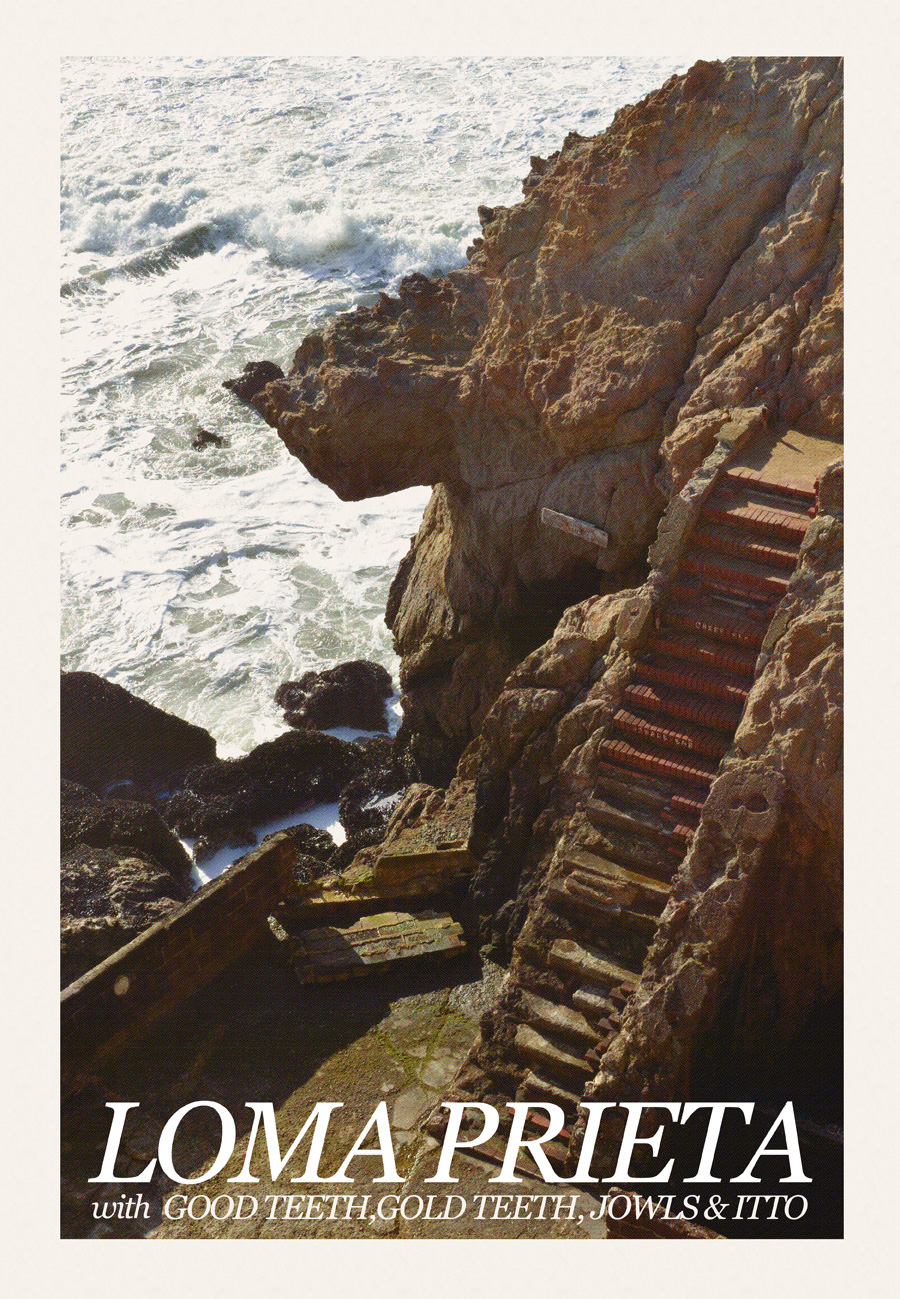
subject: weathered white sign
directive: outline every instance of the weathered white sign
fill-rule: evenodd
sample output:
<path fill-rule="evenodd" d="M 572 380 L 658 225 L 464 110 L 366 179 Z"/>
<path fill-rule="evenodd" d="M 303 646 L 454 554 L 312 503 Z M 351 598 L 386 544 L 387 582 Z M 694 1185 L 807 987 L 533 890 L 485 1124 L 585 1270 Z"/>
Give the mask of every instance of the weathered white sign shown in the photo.
<path fill-rule="evenodd" d="M 609 534 L 596 526 L 576 518 L 548 508 L 544 506 L 541 511 L 541 520 L 542 524 L 553 527 L 576 537 L 583 541 L 606 548 L 609 541 Z"/>

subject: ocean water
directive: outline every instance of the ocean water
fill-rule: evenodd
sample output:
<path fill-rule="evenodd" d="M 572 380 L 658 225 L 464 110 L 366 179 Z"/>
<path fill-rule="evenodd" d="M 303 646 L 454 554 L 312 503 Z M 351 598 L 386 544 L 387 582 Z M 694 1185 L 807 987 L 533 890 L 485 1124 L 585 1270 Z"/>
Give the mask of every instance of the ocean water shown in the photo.
<path fill-rule="evenodd" d="M 686 64 L 661 58 L 477 59 L 68 58 L 62 64 L 61 306 L 63 367 L 62 488 L 62 667 L 90 670 L 213 732 L 223 756 L 238 754 L 285 729 L 272 697 L 280 681 L 351 658 L 370 657 L 397 671 L 383 612 L 390 580 L 420 521 L 427 488 L 348 505 L 314 480 L 259 418 L 220 386 L 252 360 L 275 359 L 286 371 L 303 336 L 341 312 L 394 290 L 404 274 L 445 272 L 464 263 L 464 248 L 479 231 L 476 206 L 516 203 L 531 155 L 552 153 L 571 129 L 590 135 Z M 195 451 L 191 444 L 200 427 L 225 437 L 226 445 Z"/>

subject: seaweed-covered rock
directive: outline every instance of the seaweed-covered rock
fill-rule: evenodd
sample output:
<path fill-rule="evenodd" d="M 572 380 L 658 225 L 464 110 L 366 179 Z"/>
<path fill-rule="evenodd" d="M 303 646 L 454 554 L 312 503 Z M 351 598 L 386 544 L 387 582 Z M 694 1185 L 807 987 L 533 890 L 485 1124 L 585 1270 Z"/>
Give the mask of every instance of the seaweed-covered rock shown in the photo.
<path fill-rule="evenodd" d="M 243 757 L 208 764 L 189 773 L 182 790 L 168 799 L 165 808 L 166 821 L 180 835 L 215 835 L 225 831 L 241 831 L 280 817 L 303 811 L 318 803 L 337 800 L 346 786 L 366 769 L 366 758 L 359 746 L 318 732 L 293 730 L 260 745 Z"/>
<path fill-rule="evenodd" d="M 61 784 L 61 850 L 64 854 L 80 845 L 97 849 L 110 849 L 119 856 L 138 857 L 165 872 L 180 889 L 174 896 L 186 897 L 188 892 L 191 861 L 185 849 L 163 820 L 159 812 L 147 804 L 122 799 L 102 798 L 78 784 L 64 780 Z"/>
<path fill-rule="evenodd" d="M 294 868 L 294 878 L 301 882 L 310 881 L 328 873 L 330 869 L 330 860 L 335 850 L 335 842 L 328 832 L 306 823 L 299 823 L 278 833 L 289 835 L 295 845 L 296 857 Z M 274 837 L 268 834 L 265 839 Z"/>
<path fill-rule="evenodd" d="M 343 725 L 363 730 L 382 731 L 387 729 L 385 705 L 393 690 L 390 674 L 379 664 L 364 660 L 354 660 L 320 672 L 311 671 L 304 674 L 298 681 L 281 683 L 276 692 L 275 700 L 285 711 L 285 721 L 293 727 L 326 729 Z"/>
<path fill-rule="evenodd" d="M 175 881 L 170 873 L 141 855 L 120 849 L 90 847 L 80 843 L 61 856 L 61 987 L 66 986 L 137 936 L 146 928 L 178 908 L 185 896 L 185 889 Z"/>

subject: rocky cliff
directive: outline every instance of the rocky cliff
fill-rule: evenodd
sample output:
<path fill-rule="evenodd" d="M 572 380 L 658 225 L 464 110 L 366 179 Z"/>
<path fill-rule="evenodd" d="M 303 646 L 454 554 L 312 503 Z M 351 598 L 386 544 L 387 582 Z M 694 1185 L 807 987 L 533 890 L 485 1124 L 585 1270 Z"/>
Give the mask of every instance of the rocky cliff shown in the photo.
<path fill-rule="evenodd" d="M 644 557 L 666 502 L 690 478 L 735 410 L 761 407 L 769 423 L 834 437 L 841 428 L 842 67 L 839 59 L 759 59 L 697 64 L 634 106 L 621 109 L 605 133 L 590 139 L 571 134 L 550 159 L 535 159 L 515 207 L 478 210 L 484 234 L 471 245 L 468 266 L 436 279 L 414 274 L 401 284 L 399 294 L 335 319 L 322 334 L 304 339 L 288 375 L 267 384 L 253 401 L 295 456 L 346 500 L 378 495 L 416 484 L 436 485 L 419 532 L 395 579 L 387 614 L 399 653 L 409 735 L 422 777 L 445 784 L 463 747 L 477 731 L 514 663 L 546 638 L 562 611 L 582 597 L 640 583 Z M 544 506 L 597 525 L 610 535 L 605 550 L 540 525 Z"/>
<path fill-rule="evenodd" d="M 570 137 L 551 159 L 534 159 L 517 207 L 480 211 L 483 229 L 465 268 L 435 280 L 411 276 L 396 297 L 342 317 L 300 346 L 290 373 L 259 390 L 253 402 L 305 465 L 347 499 L 434 483 L 424 521 L 394 581 L 386 615 L 402 659 L 406 738 L 418 776 L 474 803 L 467 927 L 510 962 L 510 972 L 453 1087 L 457 1097 L 555 1100 L 574 1123 L 580 1098 L 777 1095 L 798 1039 L 841 989 L 842 391 L 842 65 L 837 59 L 741 59 L 697 66 L 618 115 L 598 138 Z M 605 530 L 602 547 L 541 525 L 544 506 Z"/>

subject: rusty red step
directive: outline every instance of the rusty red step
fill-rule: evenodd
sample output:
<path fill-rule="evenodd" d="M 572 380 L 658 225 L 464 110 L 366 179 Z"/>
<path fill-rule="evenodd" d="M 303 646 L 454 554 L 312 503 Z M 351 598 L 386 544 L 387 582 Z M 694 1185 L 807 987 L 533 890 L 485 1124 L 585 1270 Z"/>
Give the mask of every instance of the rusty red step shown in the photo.
<path fill-rule="evenodd" d="M 725 477 L 729 482 L 754 489 L 769 495 L 801 501 L 808 506 L 816 504 L 816 492 L 813 486 L 797 482 L 791 483 L 777 483 L 766 479 L 760 472 L 741 467 L 735 467 L 725 471 Z"/>
<path fill-rule="evenodd" d="M 699 822 L 699 815 L 689 811 L 680 811 L 673 809 L 660 815 L 673 835 L 679 827 L 693 831 Z"/>
<path fill-rule="evenodd" d="M 734 735 L 742 711 L 683 690 L 643 684 L 633 684 L 625 687 L 624 698 L 628 703 L 645 712 L 658 713 L 696 723 L 702 726 L 726 732 L 730 736 Z"/>
<path fill-rule="evenodd" d="M 528 1112 L 524 1126 L 525 1132 L 529 1129 L 536 1129 L 542 1132 L 546 1132 L 550 1125 L 550 1120 L 548 1116 L 538 1111 L 534 1110 Z M 571 1132 L 565 1125 L 556 1136 L 556 1140 L 567 1142 L 571 1141 Z"/>
<path fill-rule="evenodd" d="M 663 663 L 658 661 L 638 662 L 636 669 L 636 680 L 674 687 L 708 697 L 727 701 L 742 711 L 748 694 L 748 686 L 737 683 L 728 676 L 714 672 L 707 668 L 702 671 L 689 669 L 676 661 Z"/>
<path fill-rule="evenodd" d="M 748 689 L 755 675 L 757 653 L 720 641 L 713 641 L 699 634 L 674 630 L 666 630 L 649 635 L 646 648 L 657 658 L 657 665 L 662 659 L 667 665 L 674 659 L 700 665 L 706 670 L 712 668 L 733 676 L 737 686 L 746 681 Z"/>
<path fill-rule="evenodd" d="M 709 599 L 693 600 L 690 605 L 675 604 L 666 609 L 664 615 L 665 624 L 674 630 L 686 631 L 756 650 L 760 649 L 768 625 L 766 621 L 737 612 L 731 613 L 725 612 Z"/>
<path fill-rule="evenodd" d="M 768 567 L 745 559 L 719 556 L 714 552 L 695 550 L 683 556 L 681 567 L 683 571 L 696 575 L 705 583 L 722 586 L 740 595 L 746 592 L 751 596 L 758 592 L 767 596 L 782 597 L 788 589 L 789 577 L 776 574 Z"/>
<path fill-rule="evenodd" d="M 700 514 L 701 520 L 741 529 L 759 536 L 770 536 L 783 542 L 792 542 L 798 547 L 803 540 L 809 525 L 808 518 L 777 509 L 770 509 L 768 505 L 732 503 L 727 496 L 710 496 L 701 509 Z"/>
<path fill-rule="evenodd" d="M 671 803 L 672 810 L 690 816 L 696 816 L 699 820 L 703 805 L 703 801 L 699 799 L 688 796 L 678 794 L 672 796 Z"/>
<path fill-rule="evenodd" d="M 798 555 L 798 547 L 775 544 L 743 529 L 702 523 L 691 534 L 691 547 L 730 555 L 791 572 L 796 566 Z"/>
<path fill-rule="evenodd" d="M 704 728 L 683 723 L 676 726 L 665 721 L 644 716 L 625 709 L 620 709 L 613 715 L 613 728 L 621 733 L 646 739 L 665 749 L 683 750 L 713 758 L 721 758 L 730 746 L 730 738 Z"/>
<path fill-rule="evenodd" d="M 614 736 L 600 742 L 598 750 L 601 757 L 614 765 L 652 774 L 708 789 L 718 769 L 718 764 L 693 754 L 675 755 L 671 750 L 663 751 L 652 744 L 640 740 L 635 737 L 627 740 L 618 736 Z"/>

